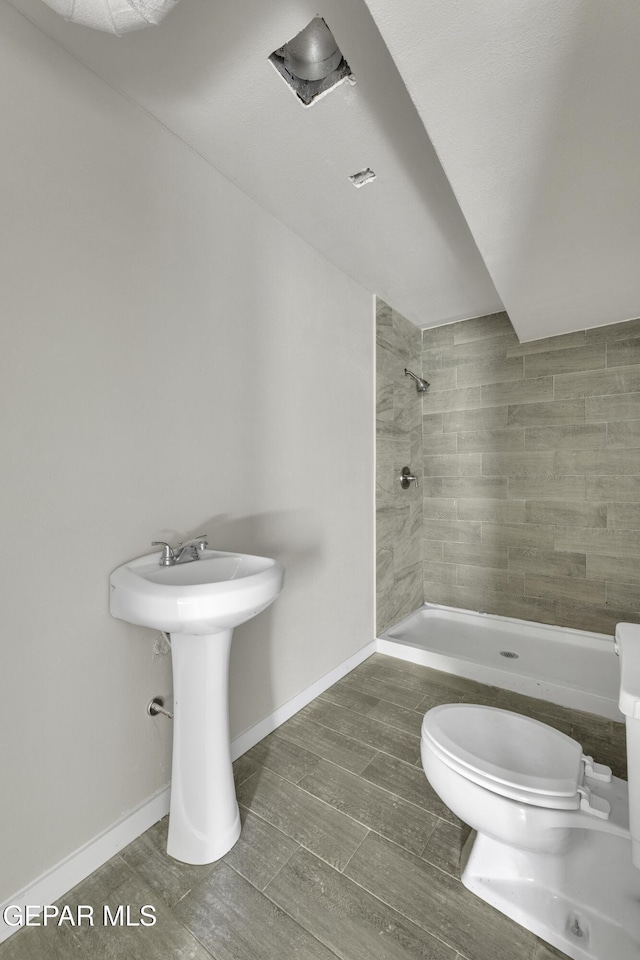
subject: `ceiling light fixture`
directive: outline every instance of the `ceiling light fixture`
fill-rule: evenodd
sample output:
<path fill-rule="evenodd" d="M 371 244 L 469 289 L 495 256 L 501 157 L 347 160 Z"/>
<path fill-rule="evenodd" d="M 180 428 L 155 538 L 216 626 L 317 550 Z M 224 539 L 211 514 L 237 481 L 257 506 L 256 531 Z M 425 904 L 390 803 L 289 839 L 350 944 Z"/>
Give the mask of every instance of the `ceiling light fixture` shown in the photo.
<path fill-rule="evenodd" d="M 44 0 L 44 2 L 67 21 L 119 36 L 128 32 L 152 25 L 158 25 L 180 0 Z"/>

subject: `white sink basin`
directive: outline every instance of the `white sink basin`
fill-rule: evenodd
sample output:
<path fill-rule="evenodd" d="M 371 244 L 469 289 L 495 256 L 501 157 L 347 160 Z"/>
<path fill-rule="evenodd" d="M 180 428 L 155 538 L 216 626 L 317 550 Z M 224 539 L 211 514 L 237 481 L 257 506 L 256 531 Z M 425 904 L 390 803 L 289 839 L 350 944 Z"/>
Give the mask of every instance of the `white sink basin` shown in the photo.
<path fill-rule="evenodd" d="M 194 864 L 210 863 L 224 856 L 237 840 L 241 826 L 234 785 L 229 736 L 228 699 L 228 670 L 233 628 L 259 613 L 272 603 L 283 589 L 284 567 L 274 559 L 202 549 L 197 560 L 163 567 L 160 563 L 161 551 L 127 562 L 112 572 L 110 609 L 113 617 L 170 634 L 173 675 L 173 749 L 169 831 L 166 851 L 178 860 Z"/>
<path fill-rule="evenodd" d="M 164 567 L 159 564 L 160 552 L 138 558 L 120 566 L 111 574 L 111 615 L 131 623 L 171 633 L 176 632 L 197 635 L 206 635 L 233 628 L 254 616 L 274 601 L 283 588 L 284 567 L 273 559 L 204 549 L 199 560 Z"/>

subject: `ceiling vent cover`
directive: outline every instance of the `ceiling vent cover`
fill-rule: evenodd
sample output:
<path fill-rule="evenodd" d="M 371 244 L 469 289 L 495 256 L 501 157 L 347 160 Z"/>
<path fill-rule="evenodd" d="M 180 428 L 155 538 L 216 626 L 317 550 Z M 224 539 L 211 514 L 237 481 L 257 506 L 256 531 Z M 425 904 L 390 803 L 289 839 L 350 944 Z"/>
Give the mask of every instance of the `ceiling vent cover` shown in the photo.
<path fill-rule="evenodd" d="M 305 106 L 309 105 L 345 80 L 355 82 L 350 69 L 334 37 L 325 20 L 321 17 L 315 17 L 300 33 L 272 53 L 268 59 Z"/>
<path fill-rule="evenodd" d="M 356 188 L 359 188 L 366 184 L 371 182 L 376 179 L 376 173 L 370 168 L 366 168 L 366 169 L 350 176 L 349 179 Z"/>

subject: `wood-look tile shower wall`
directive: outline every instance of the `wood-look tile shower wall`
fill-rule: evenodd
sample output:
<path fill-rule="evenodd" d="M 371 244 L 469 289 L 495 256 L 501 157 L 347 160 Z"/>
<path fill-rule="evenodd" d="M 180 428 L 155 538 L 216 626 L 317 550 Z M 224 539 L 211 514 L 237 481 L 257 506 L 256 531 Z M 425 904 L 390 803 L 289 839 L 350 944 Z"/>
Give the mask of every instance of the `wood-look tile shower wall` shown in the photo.
<path fill-rule="evenodd" d="M 414 474 L 422 480 L 422 395 L 417 393 L 415 382 L 403 374 L 406 367 L 421 376 L 421 331 L 382 301 L 377 300 L 376 390 L 377 400 L 376 427 L 376 459 L 377 629 L 379 634 L 421 605 L 423 601 L 423 577 L 422 554 L 423 539 L 422 488 L 412 484 L 406 491 L 401 488 L 399 477 L 403 466 L 410 466 Z"/>
<path fill-rule="evenodd" d="M 424 599 L 469 609 L 612 634 L 618 620 L 640 621 L 640 319 L 520 345 L 506 314 L 502 313 L 423 331 L 423 375 L 432 383 L 423 403 L 423 444 Z"/>

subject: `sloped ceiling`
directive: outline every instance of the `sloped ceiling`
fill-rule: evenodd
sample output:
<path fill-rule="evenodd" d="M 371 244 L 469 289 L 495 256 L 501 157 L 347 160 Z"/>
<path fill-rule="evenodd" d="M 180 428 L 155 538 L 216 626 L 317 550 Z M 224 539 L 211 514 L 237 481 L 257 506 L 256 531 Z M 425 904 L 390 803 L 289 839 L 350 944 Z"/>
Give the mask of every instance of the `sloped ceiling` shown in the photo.
<path fill-rule="evenodd" d="M 637 92 L 640 87 L 640 6 L 630 0 L 610 4 L 597 0 L 482 0 L 326 0 L 319 6 L 312 0 L 182 0 L 161 25 L 117 38 L 64 22 L 39 0 L 0 0 L 9 2 L 81 61 L 159 120 L 244 191 L 362 285 L 384 298 L 422 327 L 507 309 L 521 339 L 528 340 L 640 316 L 640 126 L 637 122 Z M 301 106 L 266 59 L 319 13 L 328 21 L 357 79 L 355 87 L 344 84 L 308 109 Z M 356 191 L 348 175 L 372 166 L 378 179 Z"/>
<path fill-rule="evenodd" d="M 313 0 L 183 0 L 159 26 L 116 37 L 66 22 L 39 0 L 12 0 L 13 5 L 78 59 L 148 111 L 266 209 L 363 286 L 383 297 L 417 324 L 425 326 L 499 310 L 502 305 L 415 108 L 363 0 L 323 0 L 320 11 Z M 343 84 L 307 109 L 302 106 L 267 59 L 272 52 L 298 33 L 319 12 L 327 19 L 356 78 L 356 85 Z M 371 166 L 378 179 L 357 190 L 348 179 L 350 175 Z"/>
<path fill-rule="evenodd" d="M 638 122 L 640 6 L 635 0 L 562 0 L 481 0 L 366 0 L 425 125 L 502 300 L 522 341 L 640 316 L 640 126 Z"/>

